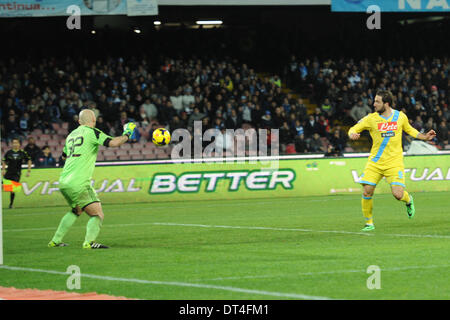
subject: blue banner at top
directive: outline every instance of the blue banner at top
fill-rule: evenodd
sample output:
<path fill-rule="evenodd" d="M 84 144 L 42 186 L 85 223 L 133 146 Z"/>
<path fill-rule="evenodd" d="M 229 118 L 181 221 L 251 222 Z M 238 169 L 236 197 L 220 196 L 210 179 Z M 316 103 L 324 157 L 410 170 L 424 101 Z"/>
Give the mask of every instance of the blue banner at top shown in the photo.
<path fill-rule="evenodd" d="M 366 12 L 369 7 L 374 5 L 379 7 L 381 12 L 450 12 L 450 0 L 332 0 L 332 11 L 339 12 Z"/>

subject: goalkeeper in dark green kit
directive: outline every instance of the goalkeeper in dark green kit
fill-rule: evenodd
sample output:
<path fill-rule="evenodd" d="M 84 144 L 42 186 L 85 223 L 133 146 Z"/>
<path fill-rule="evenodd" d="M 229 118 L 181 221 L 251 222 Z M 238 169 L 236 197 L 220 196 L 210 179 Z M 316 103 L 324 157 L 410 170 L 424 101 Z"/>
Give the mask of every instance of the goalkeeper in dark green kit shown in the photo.
<path fill-rule="evenodd" d="M 63 151 L 63 160 L 65 157 L 65 164 L 59 180 L 59 187 L 62 194 L 72 210 L 64 215 L 52 239 L 48 244 L 49 247 L 59 247 L 68 246 L 61 241 L 65 235 L 84 210 L 90 217 L 88 221 L 85 239 L 83 244 L 83 248 L 88 249 L 104 249 L 109 248 L 102 244 L 95 242 L 100 230 L 104 216 L 100 201 L 95 191 L 91 185 L 92 176 L 97 156 L 99 145 L 110 147 L 118 147 L 127 142 L 137 126 L 133 123 L 128 123 L 124 125 L 124 131 L 122 136 L 113 138 L 105 134 L 101 131 L 95 128 L 96 122 L 96 118 L 94 112 L 88 109 L 83 109 L 79 115 L 79 127 L 71 132 L 66 139 L 65 145 Z"/>

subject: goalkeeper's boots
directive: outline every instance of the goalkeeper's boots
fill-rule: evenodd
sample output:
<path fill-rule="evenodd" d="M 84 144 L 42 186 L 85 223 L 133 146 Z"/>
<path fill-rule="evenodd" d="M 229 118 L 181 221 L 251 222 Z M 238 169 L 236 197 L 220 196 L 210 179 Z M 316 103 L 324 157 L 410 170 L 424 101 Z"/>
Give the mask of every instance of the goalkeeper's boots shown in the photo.
<path fill-rule="evenodd" d="M 69 245 L 65 243 L 60 242 L 62 243 L 55 243 L 54 241 L 50 241 L 48 244 L 48 247 L 52 248 L 55 247 L 64 247 Z"/>
<path fill-rule="evenodd" d="M 374 225 L 372 224 L 370 225 L 368 224 L 367 223 L 361 231 L 371 231 L 375 229 Z"/>
<path fill-rule="evenodd" d="M 108 249 L 109 247 L 105 245 L 98 243 L 91 241 L 93 242 L 88 243 L 88 242 L 83 243 L 83 249 Z"/>
<path fill-rule="evenodd" d="M 415 209 L 413 197 L 414 196 L 410 195 L 410 203 L 406 205 L 407 212 L 408 218 L 412 219 L 414 217 L 415 213 Z"/>

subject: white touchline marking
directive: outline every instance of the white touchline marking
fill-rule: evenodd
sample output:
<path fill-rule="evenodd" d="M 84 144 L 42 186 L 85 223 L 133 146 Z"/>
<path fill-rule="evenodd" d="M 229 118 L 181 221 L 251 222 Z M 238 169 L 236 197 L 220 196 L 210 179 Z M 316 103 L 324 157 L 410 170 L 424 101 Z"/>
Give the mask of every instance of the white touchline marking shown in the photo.
<path fill-rule="evenodd" d="M 162 222 L 156 222 L 152 223 L 126 224 L 117 224 L 103 225 L 103 227 L 131 227 L 147 225 L 166 226 L 196 227 L 207 228 L 237 229 L 254 230 L 262 230 L 285 231 L 312 232 L 315 233 L 328 233 L 347 234 L 351 234 L 367 236 L 374 236 L 374 234 L 365 233 L 359 232 L 339 231 L 331 230 L 314 230 L 310 229 L 290 228 L 265 227 L 247 226 L 237 226 L 215 225 L 191 224 L 170 223 Z M 56 230 L 56 225 L 55 227 L 35 228 L 11 229 L 2 230 L 5 232 L 18 232 L 37 231 L 41 231 Z M 85 226 L 75 226 L 74 228 L 85 228 Z"/>
<path fill-rule="evenodd" d="M 212 281 L 233 280 L 267 278 L 293 278 L 301 276 L 311 276 L 327 274 L 355 273 L 366 273 L 366 270 L 362 269 L 360 270 L 337 270 L 333 271 L 313 272 L 309 272 L 290 274 L 280 274 L 258 275 L 237 276 L 229 277 L 220 277 L 208 279 L 196 279 L 192 281 Z M 446 268 L 450 267 L 450 265 L 431 265 L 429 266 L 409 266 L 403 267 L 385 268 L 381 268 L 381 271 L 385 272 L 394 271 L 401 271 L 417 269 L 427 269 L 442 268 Z"/>
<path fill-rule="evenodd" d="M 134 283 L 159 285 L 174 286 L 191 287 L 205 289 L 212 289 L 226 291 L 245 293 L 251 294 L 262 295 L 277 297 L 282 297 L 298 299 L 315 300 L 332 300 L 332 298 L 319 296 L 313 296 L 301 294 L 276 292 L 261 290 L 249 289 L 226 286 L 221 286 L 205 284 L 170 281 L 153 281 L 140 279 L 126 278 L 122 278 L 89 274 L 82 274 L 80 274 L 81 277 L 109 281 L 114 281 Z M 61 275 L 70 275 L 70 273 L 51 270 L 28 268 L 9 266 L 0 266 L 0 269 L 3 269 L 15 271 L 22 271 L 43 273 Z"/>
<path fill-rule="evenodd" d="M 153 223 L 154 225 L 175 226 L 191 227 L 212 228 L 237 229 L 256 230 L 262 230 L 285 231 L 293 231 L 306 232 L 329 233 L 334 233 L 351 234 L 367 236 L 373 236 L 373 234 L 364 233 L 360 232 L 336 231 L 332 230 L 314 230 L 310 229 L 292 228 L 267 227 L 249 226 L 237 226 L 215 225 L 191 224 L 167 223 Z"/>
<path fill-rule="evenodd" d="M 274 204 L 275 201 L 257 201 L 255 204 L 255 199 L 241 199 L 229 203 L 207 204 L 201 204 L 202 208 L 230 207 L 234 207 L 238 206 L 241 207 L 245 205 L 250 205 L 250 206 Z M 355 199 L 347 199 L 343 198 L 335 199 L 312 199 L 304 200 L 292 199 L 292 197 L 287 198 L 279 198 L 273 200 L 278 200 L 283 201 L 283 203 L 311 202 L 344 201 L 342 200 L 351 201 L 355 201 Z M 181 206 L 172 205 L 168 206 L 167 203 L 152 203 L 152 208 L 157 208 L 178 209 L 185 209 L 188 207 L 199 207 L 197 201 L 189 201 Z M 61 212 L 52 212 L 30 213 L 19 214 L 15 213 L 5 217 L 14 217 L 14 218 L 27 216 L 42 215 L 47 215 L 62 214 L 65 209 L 62 209 Z M 133 211 L 148 210 L 148 208 L 137 208 Z M 106 204 L 113 206 L 120 204 Z M 30 208 L 22 208 L 26 210 Z M 51 208 L 58 208 L 56 206 Z"/>
<path fill-rule="evenodd" d="M 269 227 L 257 226 L 238 226 L 216 225 L 194 224 L 169 223 L 167 222 L 154 222 L 152 223 L 121 224 L 106 224 L 102 227 L 136 227 L 149 225 L 166 226 L 194 227 L 205 228 L 237 229 L 252 230 L 261 230 L 305 232 L 318 233 L 324 233 L 347 234 L 351 235 L 374 236 L 406 237 L 419 238 L 450 239 L 450 235 L 437 235 L 415 234 L 391 234 L 377 233 L 357 232 L 334 230 L 319 230 L 296 228 Z M 56 226 L 54 227 L 33 228 L 13 229 L 4 229 L 3 232 L 17 232 L 40 231 L 56 230 Z M 72 228 L 85 228 L 85 226 L 73 226 Z"/>

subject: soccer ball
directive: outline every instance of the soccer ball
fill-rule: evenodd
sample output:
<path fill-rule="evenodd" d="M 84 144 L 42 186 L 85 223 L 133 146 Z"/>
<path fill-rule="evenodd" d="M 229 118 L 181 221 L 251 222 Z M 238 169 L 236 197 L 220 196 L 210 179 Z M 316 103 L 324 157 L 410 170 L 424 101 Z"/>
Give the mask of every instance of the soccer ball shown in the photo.
<path fill-rule="evenodd" d="M 152 141 L 155 145 L 160 146 L 164 146 L 170 143 L 171 137 L 170 132 L 164 128 L 158 128 L 153 131 L 152 137 Z"/>

